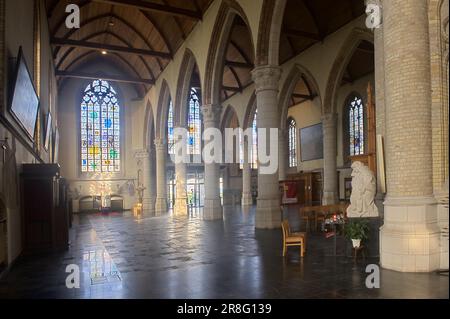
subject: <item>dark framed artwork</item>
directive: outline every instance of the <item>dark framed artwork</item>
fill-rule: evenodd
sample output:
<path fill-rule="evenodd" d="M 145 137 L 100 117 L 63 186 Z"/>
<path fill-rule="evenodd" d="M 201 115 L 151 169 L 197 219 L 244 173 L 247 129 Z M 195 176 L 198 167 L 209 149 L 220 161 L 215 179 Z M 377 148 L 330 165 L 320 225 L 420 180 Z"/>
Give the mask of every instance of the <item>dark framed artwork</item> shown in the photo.
<path fill-rule="evenodd" d="M 52 117 L 50 111 L 47 116 L 45 135 L 44 143 L 44 147 L 47 152 L 49 149 L 50 135 L 51 137 L 52 131 Z"/>
<path fill-rule="evenodd" d="M 323 136 L 322 123 L 318 123 L 318 124 L 306 127 L 300 129 L 300 145 L 301 161 L 307 161 L 321 159 L 323 158 Z"/>
<path fill-rule="evenodd" d="M 35 89 L 33 81 L 28 68 L 21 47 L 19 50 L 13 82 L 9 107 L 9 112 L 12 116 L 18 125 L 28 138 L 29 140 L 34 141 L 34 136 L 39 108 L 39 99 Z"/>

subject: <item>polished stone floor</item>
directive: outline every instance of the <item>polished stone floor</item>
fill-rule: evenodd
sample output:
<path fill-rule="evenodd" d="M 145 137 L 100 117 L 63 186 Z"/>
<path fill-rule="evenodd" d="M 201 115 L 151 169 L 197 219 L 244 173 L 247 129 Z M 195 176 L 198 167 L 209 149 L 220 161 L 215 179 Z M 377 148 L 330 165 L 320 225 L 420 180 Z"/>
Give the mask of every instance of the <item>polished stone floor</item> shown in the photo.
<path fill-rule="evenodd" d="M 159 217 L 135 217 L 129 213 L 83 215 L 76 217 L 71 232 L 71 245 L 68 251 L 51 255 L 20 258 L 10 271 L 0 281 L 0 298 L 229 298 L 448 298 L 449 278 L 445 276 L 436 274 L 412 274 L 381 270 L 380 289 L 368 289 L 365 285 L 367 264 L 376 264 L 378 260 L 369 258 L 355 262 L 347 256 L 333 256 L 333 238 L 326 238 L 320 233 L 310 235 L 308 239 L 308 250 L 305 258 L 300 258 L 297 248 L 290 248 L 287 257 L 282 257 L 281 230 L 254 230 L 254 208 L 244 211 L 239 207 L 226 207 L 223 221 L 202 221 L 200 213 L 185 217 L 174 217 L 170 215 Z M 66 267 L 69 263 L 80 266 L 81 277 L 79 289 L 66 289 Z M 302 227 L 293 211 L 284 211 L 294 229 Z M 342 255 L 344 239 L 340 238 L 337 242 L 337 255 Z"/>

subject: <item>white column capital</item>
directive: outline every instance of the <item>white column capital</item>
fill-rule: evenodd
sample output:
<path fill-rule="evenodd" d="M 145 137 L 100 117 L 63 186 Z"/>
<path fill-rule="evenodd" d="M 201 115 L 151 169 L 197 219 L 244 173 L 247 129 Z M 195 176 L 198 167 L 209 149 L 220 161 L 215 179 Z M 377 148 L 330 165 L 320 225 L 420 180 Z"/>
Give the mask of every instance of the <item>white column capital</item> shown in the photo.
<path fill-rule="evenodd" d="M 209 104 L 203 104 L 201 108 L 203 119 L 206 127 L 206 123 L 217 124 L 213 126 L 217 126 L 220 120 L 220 118 L 222 111 L 222 107 L 221 105 Z"/>
<path fill-rule="evenodd" d="M 278 90 L 279 86 L 279 82 L 281 77 L 281 67 L 275 66 L 265 65 L 267 66 L 258 66 L 251 72 L 253 81 L 255 82 L 256 92 L 267 90 Z"/>

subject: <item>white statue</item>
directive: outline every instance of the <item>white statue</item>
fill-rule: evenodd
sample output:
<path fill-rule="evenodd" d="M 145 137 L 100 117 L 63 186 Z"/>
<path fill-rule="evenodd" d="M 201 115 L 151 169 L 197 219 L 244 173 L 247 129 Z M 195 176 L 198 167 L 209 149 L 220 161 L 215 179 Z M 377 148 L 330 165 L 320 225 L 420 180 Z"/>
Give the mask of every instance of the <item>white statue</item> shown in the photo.
<path fill-rule="evenodd" d="M 351 165 L 352 171 L 352 190 L 350 198 L 350 204 L 347 210 L 347 217 L 378 217 L 378 210 L 374 202 L 374 200 L 376 193 L 376 180 L 372 171 L 362 163 L 357 161 Z"/>

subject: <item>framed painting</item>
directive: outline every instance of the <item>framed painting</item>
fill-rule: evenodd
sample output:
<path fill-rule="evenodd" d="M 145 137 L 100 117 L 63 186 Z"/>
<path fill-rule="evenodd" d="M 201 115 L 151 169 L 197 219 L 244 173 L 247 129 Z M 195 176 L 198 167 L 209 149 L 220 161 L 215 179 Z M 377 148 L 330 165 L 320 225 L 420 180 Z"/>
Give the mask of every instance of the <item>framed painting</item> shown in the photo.
<path fill-rule="evenodd" d="M 321 159 L 323 158 L 323 136 L 322 123 L 318 123 L 318 124 L 306 127 L 300 129 L 300 145 L 301 161 L 307 161 Z"/>
<path fill-rule="evenodd" d="M 29 140 L 34 141 L 34 137 L 36 126 L 37 117 L 39 109 L 39 99 L 37 94 L 21 48 L 19 50 L 14 77 L 12 83 L 12 88 L 9 107 L 9 112 L 12 116 L 20 128 L 25 134 Z"/>

